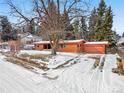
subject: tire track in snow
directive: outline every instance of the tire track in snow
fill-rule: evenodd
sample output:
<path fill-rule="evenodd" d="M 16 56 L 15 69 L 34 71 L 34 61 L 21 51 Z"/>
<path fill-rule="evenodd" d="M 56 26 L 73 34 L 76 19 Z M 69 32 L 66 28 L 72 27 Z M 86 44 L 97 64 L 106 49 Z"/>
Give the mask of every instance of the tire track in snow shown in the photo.
<path fill-rule="evenodd" d="M 104 89 L 102 88 L 101 90 L 101 88 L 103 85 L 102 81 L 103 82 L 102 80 L 104 80 L 103 74 L 104 76 L 104 71 L 102 72 L 101 73 L 99 67 L 95 68 L 97 69 L 94 69 L 91 75 L 89 75 L 89 80 L 88 84 L 89 82 L 87 89 L 87 93 L 103 93 L 103 90 L 102 92 L 100 91 Z"/>
<path fill-rule="evenodd" d="M 97 68 L 89 72 L 88 70 L 88 73 L 85 74 L 84 85 L 83 86 L 86 91 L 86 93 L 94 93 L 93 90 L 93 89 L 92 85 L 97 83 L 96 82 L 96 81 L 93 80 L 95 79 L 97 75 L 98 69 Z M 91 69 L 90 68 L 90 70 L 91 70 Z M 95 91 L 95 93 L 96 93 L 96 92 Z"/>
<path fill-rule="evenodd" d="M 111 93 L 109 89 L 108 90 L 108 86 L 105 79 L 105 72 L 106 74 L 104 66 L 105 67 L 109 65 L 107 64 L 105 60 L 102 72 L 99 73 L 99 77 L 97 87 L 97 92 L 96 93 Z M 109 91 L 110 92 L 108 92 L 108 91 Z"/>
<path fill-rule="evenodd" d="M 105 75 L 104 72 L 105 74 L 104 68 L 102 72 L 100 72 L 99 76 L 99 80 L 98 84 L 99 82 L 97 89 L 98 87 L 97 92 L 98 93 L 108 93 L 110 92 L 106 92 L 106 90 L 108 86 L 106 86 L 105 77 L 104 79 Z"/>
<path fill-rule="evenodd" d="M 90 85 L 90 89 L 91 89 L 90 93 L 100 93 L 98 92 L 99 90 L 99 84 L 100 80 L 99 82 L 99 76 L 100 72 L 98 68 L 97 67 L 95 73 L 94 71 L 92 78 L 91 76 Z M 94 85 L 94 89 L 92 85 L 92 83 Z"/>
<path fill-rule="evenodd" d="M 100 70 L 98 76 L 97 89 L 96 93 L 102 93 L 100 91 L 101 85 L 100 80 L 101 82 L 101 73 Z"/>
<path fill-rule="evenodd" d="M 111 70 L 114 66 L 115 63 L 111 63 L 114 61 L 111 59 L 110 58 L 111 55 L 107 55 L 106 58 L 105 63 L 103 68 L 102 77 L 101 84 L 102 84 L 101 88 L 102 88 L 100 92 L 101 93 L 113 93 L 112 90 L 111 81 L 112 83 L 111 78 L 111 72 L 112 74 Z M 107 84 L 110 82 L 110 85 Z M 114 58 L 116 57 L 111 57 Z M 115 59 L 115 61 L 116 61 L 116 60 Z"/>

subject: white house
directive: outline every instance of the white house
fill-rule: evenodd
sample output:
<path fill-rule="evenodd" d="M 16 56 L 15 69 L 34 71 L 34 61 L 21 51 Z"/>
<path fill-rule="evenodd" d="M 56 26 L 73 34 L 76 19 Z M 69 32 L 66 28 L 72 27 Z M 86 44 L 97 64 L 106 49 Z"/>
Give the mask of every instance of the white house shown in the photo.
<path fill-rule="evenodd" d="M 19 38 L 20 37 L 22 44 L 32 44 L 34 42 L 42 41 L 42 38 L 38 36 L 30 34 L 31 33 L 24 33 L 22 34 L 18 34 Z"/>

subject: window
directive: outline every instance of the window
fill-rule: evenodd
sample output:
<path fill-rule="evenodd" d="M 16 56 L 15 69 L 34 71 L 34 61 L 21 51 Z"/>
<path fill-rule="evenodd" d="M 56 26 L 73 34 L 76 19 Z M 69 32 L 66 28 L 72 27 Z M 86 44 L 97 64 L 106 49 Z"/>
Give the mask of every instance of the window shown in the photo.
<path fill-rule="evenodd" d="M 67 46 L 64 44 L 59 44 L 59 48 L 65 48 Z"/>
<path fill-rule="evenodd" d="M 50 44 L 46 44 L 42 46 L 44 47 L 42 48 L 47 49 L 51 49 L 51 45 Z"/>

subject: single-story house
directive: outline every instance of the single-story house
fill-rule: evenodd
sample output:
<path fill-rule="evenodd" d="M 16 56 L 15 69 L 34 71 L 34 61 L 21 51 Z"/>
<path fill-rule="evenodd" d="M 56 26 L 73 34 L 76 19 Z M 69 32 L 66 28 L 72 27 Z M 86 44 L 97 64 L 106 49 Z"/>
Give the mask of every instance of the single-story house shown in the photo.
<path fill-rule="evenodd" d="M 102 54 L 106 53 L 106 48 L 108 44 L 108 42 L 107 41 L 101 42 L 86 42 L 85 40 L 81 39 L 79 40 L 64 40 L 59 42 L 59 48 L 56 50 L 59 52 L 67 52 L 82 53 L 80 52 L 89 53 L 95 53 Z M 35 42 L 34 45 L 34 49 L 37 50 L 47 50 L 51 49 L 51 46 L 49 41 L 41 41 L 39 42 Z"/>

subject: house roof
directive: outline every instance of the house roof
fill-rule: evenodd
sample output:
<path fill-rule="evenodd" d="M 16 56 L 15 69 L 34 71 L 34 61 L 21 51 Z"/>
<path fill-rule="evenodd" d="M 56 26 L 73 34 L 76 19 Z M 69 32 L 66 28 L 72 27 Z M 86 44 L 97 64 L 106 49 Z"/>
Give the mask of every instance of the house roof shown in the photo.
<path fill-rule="evenodd" d="M 108 41 L 100 41 L 98 42 L 87 42 L 84 44 L 108 44 Z"/>
<path fill-rule="evenodd" d="M 18 37 L 19 35 L 21 39 L 25 39 L 23 38 L 30 39 L 38 39 L 42 40 L 42 37 L 40 37 L 36 35 L 34 35 L 30 33 L 25 33 L 23 34 L 18 34 Z"/>
<path fill-rule="evenodd" d="M 85 42 L 85 40 L 81 39 L 79 40 L 62 40 L 58 43 L 74 43 Z M 51 42 L 47 41 L 42 41 L 38 42 L 33 43 L 35 44 L 49 44 Z"/>

